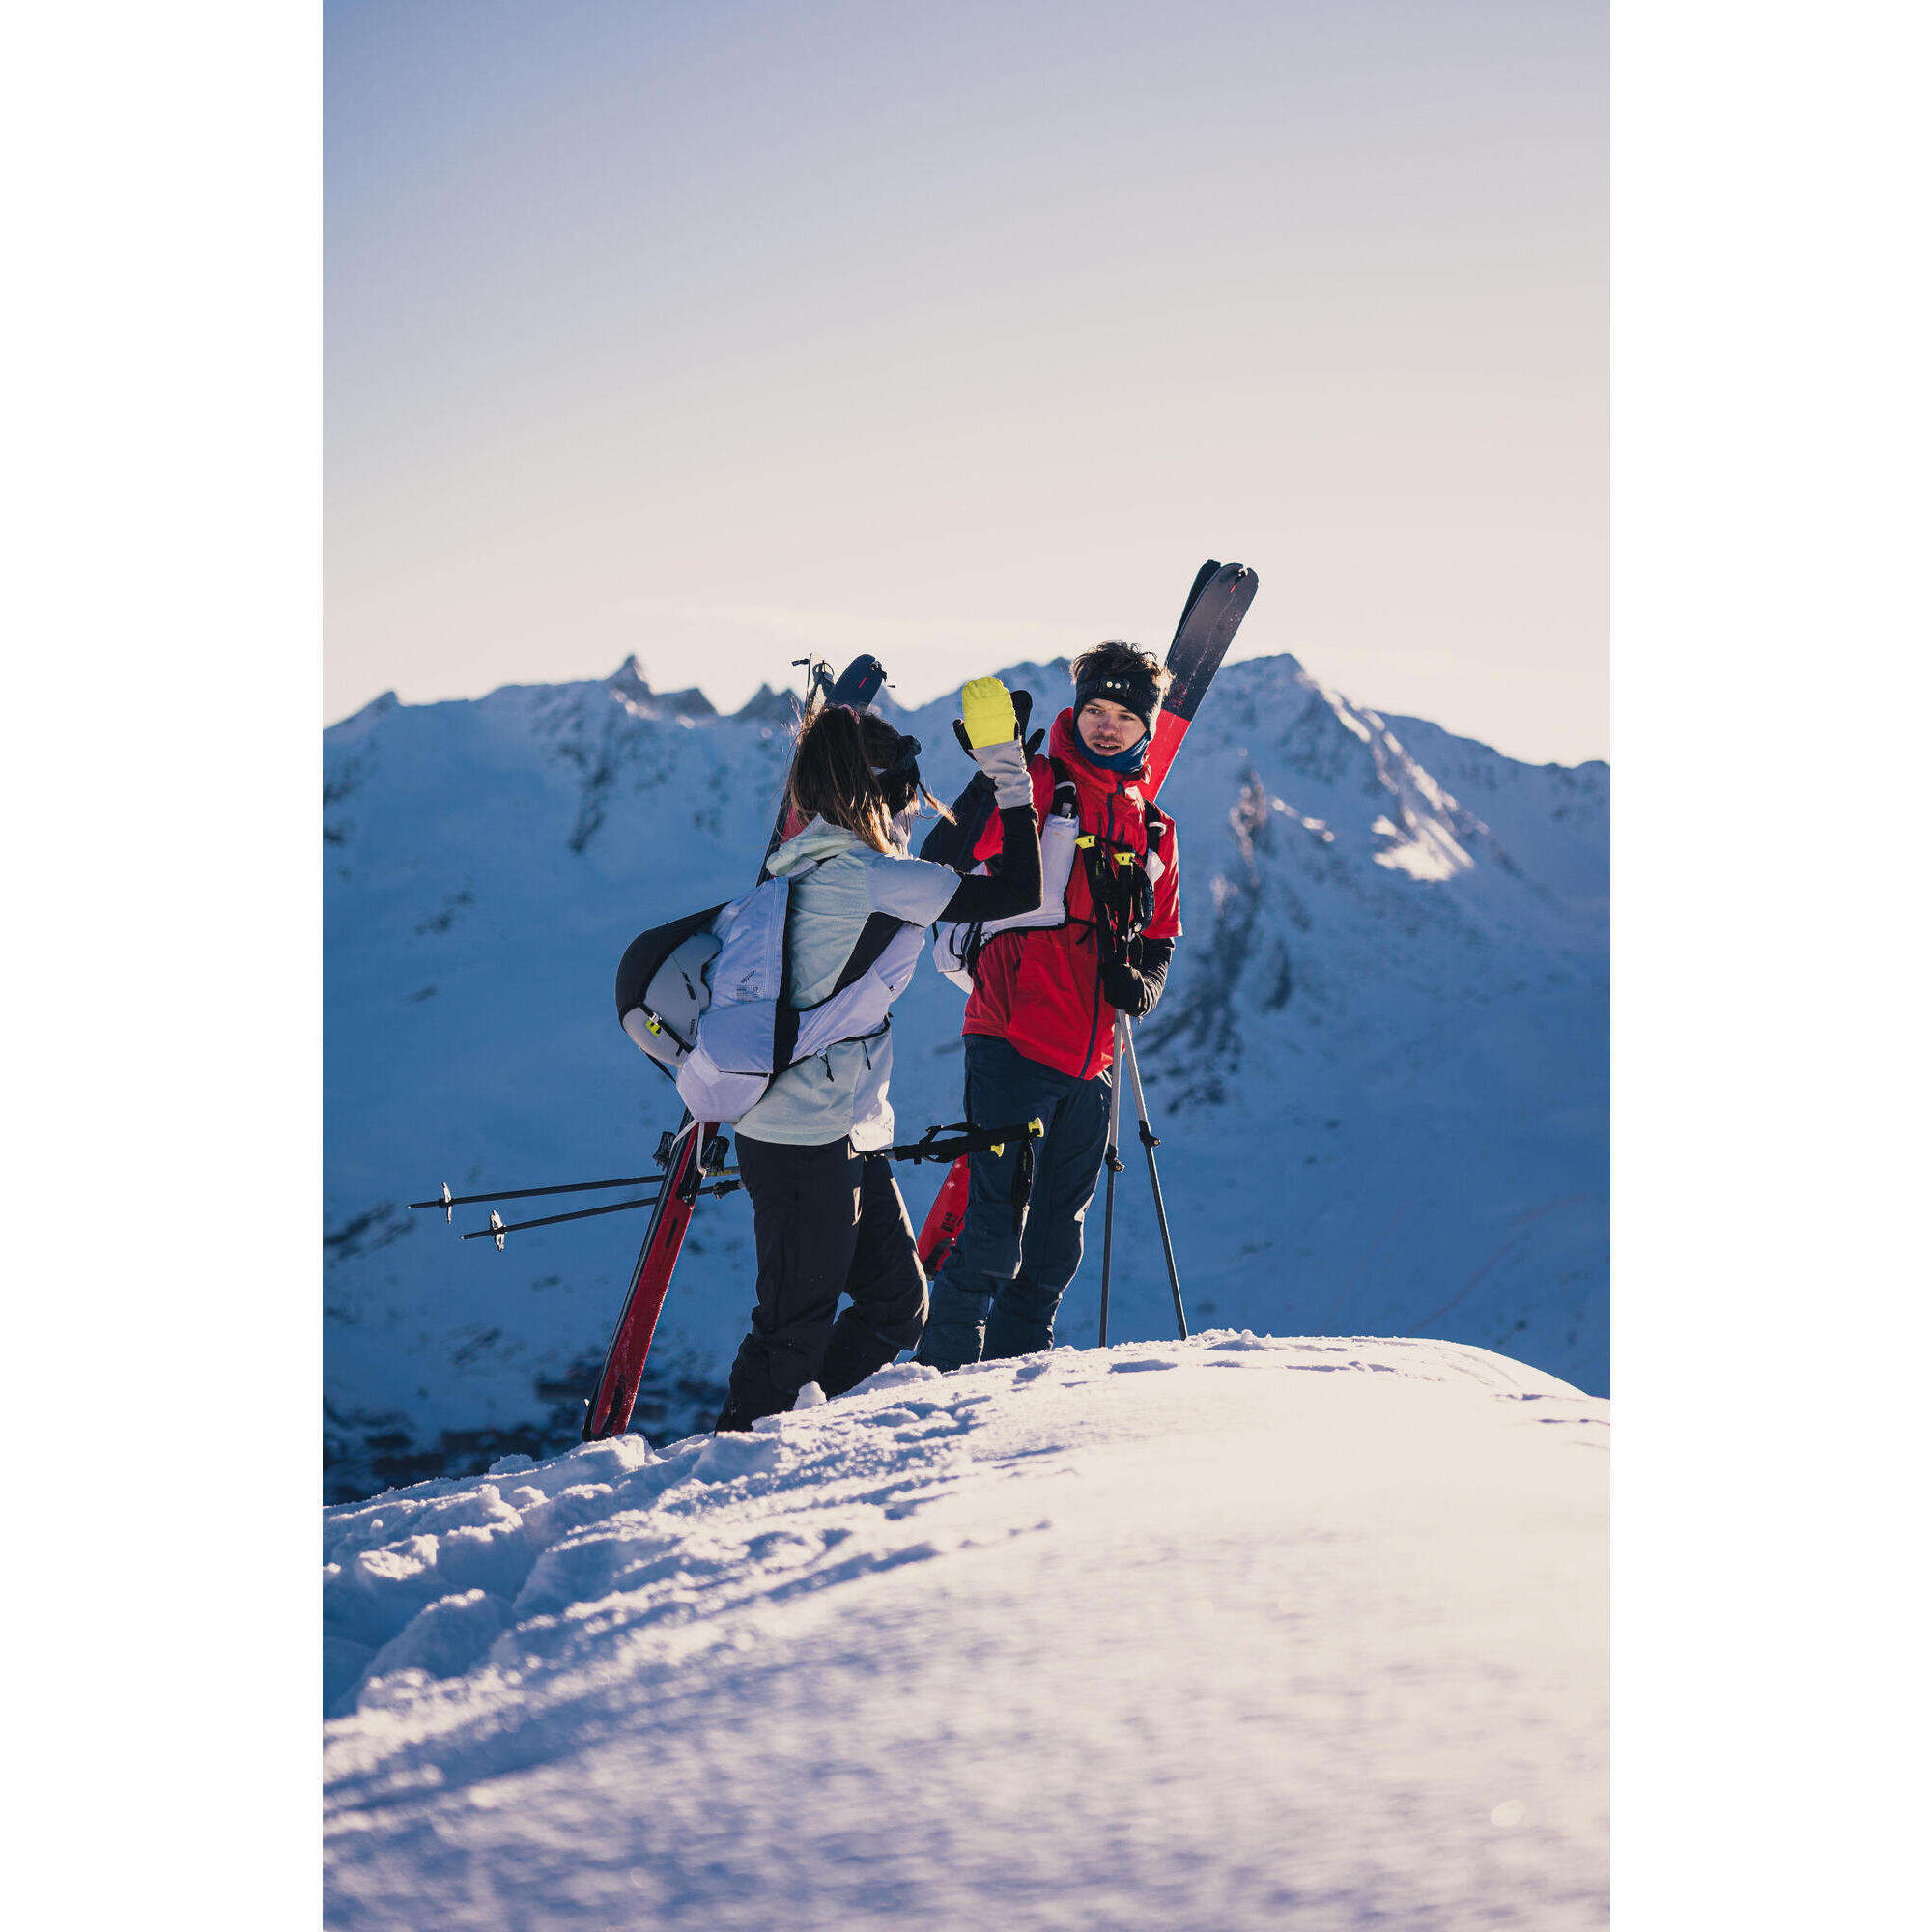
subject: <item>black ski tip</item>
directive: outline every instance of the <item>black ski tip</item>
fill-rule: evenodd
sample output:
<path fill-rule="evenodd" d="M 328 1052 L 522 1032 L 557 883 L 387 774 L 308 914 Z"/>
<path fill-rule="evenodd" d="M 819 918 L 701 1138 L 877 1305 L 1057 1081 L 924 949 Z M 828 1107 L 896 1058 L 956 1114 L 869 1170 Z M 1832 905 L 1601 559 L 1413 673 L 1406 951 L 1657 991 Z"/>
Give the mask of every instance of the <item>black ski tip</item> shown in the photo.
<path fill-rule="evenodd" d="M 1230 562 L 1219 564 L 1192 600 L 1168 653 L 1168 669 L 1174 675 L 1162 708 L 1184 722 L 1191 721 L 1201 698 L 1219 667 L 1258 589 L 1258 574 L 1250 566 Z"/>
<path fill-rule="evenodd" d="M 872 702 L 885 682 L 885 668 L 875 656 L 862 655 L 852 661 L 826 693 L 826 702 L 844 705 L 863 712 Z"/>
<path fill-rule="evenodd" d="M 1221 567 L 1217 560 L 1210 558 L 1203 563 L 1199 570 L 1187 595 L 1175 636 L 1178 640 L 1191 611 L 1203 589 Z"/>

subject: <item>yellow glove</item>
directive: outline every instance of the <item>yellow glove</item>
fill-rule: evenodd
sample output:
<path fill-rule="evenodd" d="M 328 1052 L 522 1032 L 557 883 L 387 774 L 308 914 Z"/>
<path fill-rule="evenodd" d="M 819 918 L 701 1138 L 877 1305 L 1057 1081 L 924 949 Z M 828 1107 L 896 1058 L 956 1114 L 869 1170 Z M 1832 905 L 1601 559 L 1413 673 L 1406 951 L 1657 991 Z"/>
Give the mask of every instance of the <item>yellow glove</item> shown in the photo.
<path fill-rule="evenodd" d="M 1013 740 L 1017 729 L 1017 719 L 1012 699 L 999 677 L 984 677 L 969 681 L 963 686 L 961 701 L 963 726 L 971 749 L 975 750 Z"/>

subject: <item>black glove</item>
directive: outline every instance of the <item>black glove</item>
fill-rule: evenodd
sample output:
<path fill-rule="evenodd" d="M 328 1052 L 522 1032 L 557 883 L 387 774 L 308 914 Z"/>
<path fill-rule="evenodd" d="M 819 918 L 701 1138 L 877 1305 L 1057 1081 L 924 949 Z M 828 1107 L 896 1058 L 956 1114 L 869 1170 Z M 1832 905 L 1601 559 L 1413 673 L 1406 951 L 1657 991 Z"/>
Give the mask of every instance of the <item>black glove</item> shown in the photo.
<path fill-rule="evenodd" d="M 1029 734 L 1028 727 L 1031 717 L 1033 699 L 1030 692 L 1020 688 L 1012 693 L 1017 722 L 1015 734 L 1023 743 L 1029 759 L 1037 753 L 1046 735 L 1043 727 Z"/>
<path fill-rule="evenodd" d="M 1135 967 L 1122 961 L 1102 966 L 1100 977 L 1101 991 L 1108 1003 L 1133 1019 L 1143 1018 L 1151 1010 L 1158 992 Z"/>

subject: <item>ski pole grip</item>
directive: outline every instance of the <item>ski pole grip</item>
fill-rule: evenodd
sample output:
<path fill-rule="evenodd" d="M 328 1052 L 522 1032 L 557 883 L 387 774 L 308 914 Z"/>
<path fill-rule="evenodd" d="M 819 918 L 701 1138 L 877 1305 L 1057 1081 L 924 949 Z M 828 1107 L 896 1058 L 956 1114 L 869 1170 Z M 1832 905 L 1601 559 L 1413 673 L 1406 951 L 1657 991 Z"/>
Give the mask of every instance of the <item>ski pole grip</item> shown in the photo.
<path fill-rule="evenodd" d="M 1044 1133 L 1043 1121 L 1037 1117 L 1029 1122 L 981 1128 L 966 1122 L 950 1127 L 934 1126 L 918 1142 L 897 1145 L 882 1151 L 888 1158 L 917 1163 L 928 1159 L 951 1161 L 982 1151 L 1001 1158 L 1008 1140 L 1024 1136 L 1028 1147 Z M 942 1134 L 956 1134 L 958 1138 L 942 1140 L 936 1137 Z"/>

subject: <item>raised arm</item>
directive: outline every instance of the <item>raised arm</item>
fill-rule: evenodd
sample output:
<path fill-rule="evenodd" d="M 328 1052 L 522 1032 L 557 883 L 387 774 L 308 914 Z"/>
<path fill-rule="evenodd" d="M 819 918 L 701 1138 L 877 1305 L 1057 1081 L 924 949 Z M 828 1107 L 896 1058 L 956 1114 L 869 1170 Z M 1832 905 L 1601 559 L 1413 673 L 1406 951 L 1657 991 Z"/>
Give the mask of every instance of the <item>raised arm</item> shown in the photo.
<path fill-rule="evenodd" d="M 962 736 L 980 773 L 991 782 L 1002 827 L 1001 862 L 996 871 L 962 880 L 940 916 L 948 922 L 988 921 L 1017 916 L 1036 909 L 1040 904 L 1041 879 L 1037 820 L 1033 804 L 1033 784 L 1013 701 L 998 678 L 970 680 L 962 691 Z"/>
<path fill-rule="evenodd" d="M 1031 801 L 1030 790 L 1026 804 L 1001 810 L 1003 844 L 998 870 L 963 879 L 939 917 L 948 922 L 992 921 L 1017 916 L 1037 909 L 1041 902 L 1041 868 L 1037 819 Z"/>

